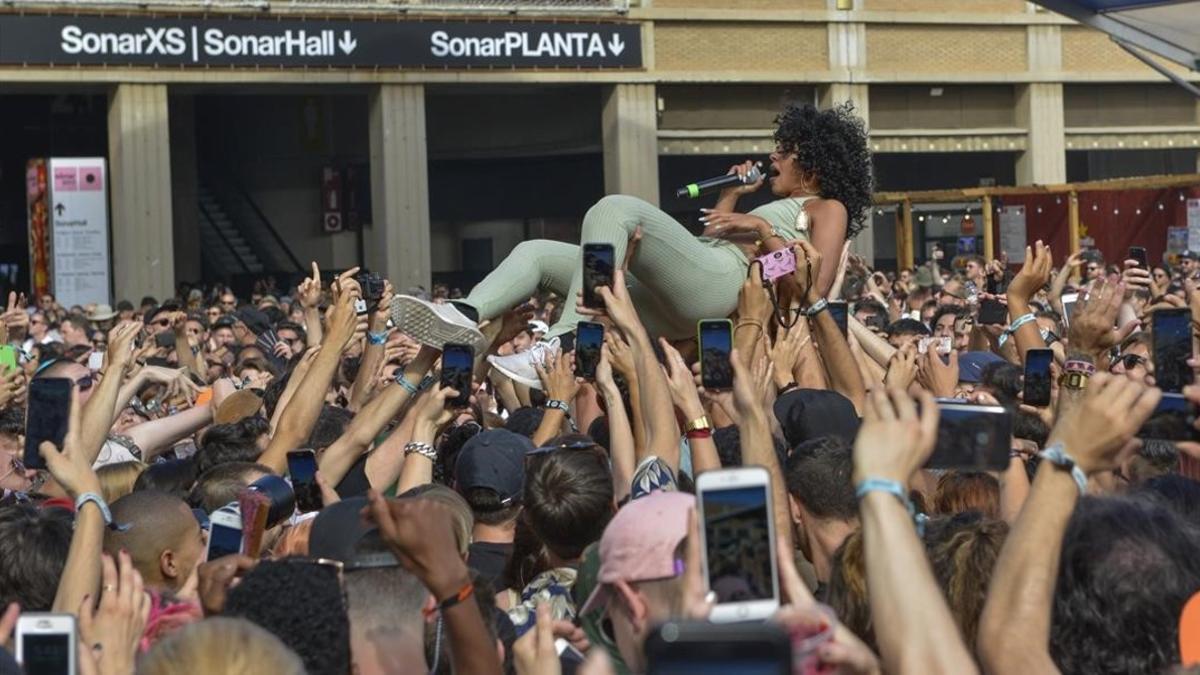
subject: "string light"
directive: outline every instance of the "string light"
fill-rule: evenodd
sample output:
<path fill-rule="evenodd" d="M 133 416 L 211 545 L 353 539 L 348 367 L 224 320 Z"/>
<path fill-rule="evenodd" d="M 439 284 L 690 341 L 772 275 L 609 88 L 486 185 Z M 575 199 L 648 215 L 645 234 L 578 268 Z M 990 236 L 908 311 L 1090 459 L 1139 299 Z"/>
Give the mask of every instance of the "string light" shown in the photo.
<path fill-rule="evenodd" d="M 1094 211 L 1098 211 L 1098 204 L 1093 204 L 1092 209 Z"/>
<path fill-rule="evenodd" d="M 949 219 L 950 220 L 948 216 L 944 216 L 942 220 L 943 223 L 949 223 Z"/>
<path fill-rule="evenodd" d="M 925 222 L 926 219 L 924 215 L 922 215 L 918 217 L 918 221 L 921 222 Z"/>
<path fill-rule="evenodd" d="M 1114 208 L 1114 212 L 1113 210 L 1114 215 L 1119 215 L 1120 211 L 1119 212 L 1119 208 Z"/>
<path fill-rule="evenodd" d="M 1038 206 L 1036 210 L 1039 214 L 1043 212 L 1043 208 L 1040 206 Z"/>
<path fill-rule="evenodd" d="M 1139 208 L 1138 207 L 1135 211 L 1136 216 L 1137 215 L 1141 215 L 1142 214 L 1142 210 Z"/>
<path fill-rule="evenodd" d="M 1164 205 L 1162 203 L 1158 203 L 1157 206 L 1158 210 L 1162 211 L 1163 210 L 1165 209 Z"/>

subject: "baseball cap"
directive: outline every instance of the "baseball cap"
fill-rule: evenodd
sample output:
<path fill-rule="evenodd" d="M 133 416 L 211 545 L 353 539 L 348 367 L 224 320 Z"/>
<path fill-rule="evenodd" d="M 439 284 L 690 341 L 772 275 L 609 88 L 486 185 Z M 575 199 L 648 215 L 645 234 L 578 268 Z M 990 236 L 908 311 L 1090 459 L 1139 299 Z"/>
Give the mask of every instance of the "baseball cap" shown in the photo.
<path fill-rule="evenodd" d="M 1181 254 L 1181 259 L 1186 259 L 1195 261 L 1200 259 L 1200 252 L 1188 250 Z"/>
<path fill-rule="evenodd" d="M 959 381 L 969 383 L 980 383 L 982 372 L 989 364 L 1006 362 L 1003 358 L 991 352 L 978 351 L 960 353 L 958 360 L 959 366 Z"/>
<path fill-rule="evenodd" d="M 610 596 L 612 584 L 618 581 L 633 582 L 648 581 L 678 577 L 683 573 L 683 561 L 675 555 L 679 545 L 687 537 L 689 512 L 695 507 L 695 497 L 686 493 L 660 490 L 629 503 L 618 512 L 606 527 L 599 544 L 600 564 L 596 587 L 578 613 L 585 614 L 606 604 Z"/>
<path fill-rule="evenodd" d="M 456 490 L 461 494 L 473 488 L 487 488 L 495 491 L 500 498 L 502 506 L 509 506 L 520 499 L 524 486 L 526 453 L 534 448 L 532 440 L 522 435 L 503 429 L 491 429 L 475 435 L 464 444 L 457 457 L 455 467 Z"/>
<path fill-rule="evenodd" d="M 248 329 L 256 335 L 260 335 L 270 330 L 271 324 L 269 318 L 262 312 L 252 307 L 247 306 L 239 309 L 234 313 L 235 318 L 243 323 Z"/>
<path fill-rule="evenodd" d="M 934 282 L 932 272 L 926 267 L 919 267 L 913 276 L 913 282 L 915 286 L 922 288 L 929 288 L 934 286 Z"/>
<path fill-rule="evenodd" d="M 370 504 L 365 496 L 348 497 L 324 508 L 314 518 L 310 532 L 308 553 L 311 557 L 324 558 L 346 562 L 353 557 L 356 546 L 363 537 L 376 528 L 365 523 L 360 514 Z"/>
<path fill-rule="evenodd" d="M 836 436 L 853 445 L 860 423 L 859 418 L 851 401 L 837 392 L 812 389 L 794 389 L 777 398 L 774 405 L 774 412 L 781 426 L 786 442 L 793 448 L 806 441 L 829 435 Z"/>

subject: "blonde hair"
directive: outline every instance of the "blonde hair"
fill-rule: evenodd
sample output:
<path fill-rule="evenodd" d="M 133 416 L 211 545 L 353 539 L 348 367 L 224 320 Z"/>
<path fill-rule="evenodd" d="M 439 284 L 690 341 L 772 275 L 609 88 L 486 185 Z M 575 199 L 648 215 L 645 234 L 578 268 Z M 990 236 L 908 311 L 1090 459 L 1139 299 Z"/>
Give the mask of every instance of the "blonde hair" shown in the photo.
<path fill-rule="evenodd" d="M 474 517 L 469 505 L 464 498 L 452 489 L 443 485 L 431 484 L 427 484 L 411 489 L 400 497 L 417 497 L 436 501 L 448 507 L 454 517 L 455 534 L 460 556 L 466 557 L 472 539 L 472 534 L 474 523 Z"/>
<path fill-rule="evenodd" d="M 217 617 L 204 620 L 190 625 L 159 642 L 139 660 L 138 675 L 189 675 L 194 672 L 209 675 L 258 675 L 263 672 L 278 675 L 305 675 L 305 668 L 300 658 L 271 633 L 247 620 Z"/>
<path fill-rule="evenodd" d="M 139 461 L 125 461 L 102 466 L 96 472 L 100 484 L 103 498 L 109 504 L 133 492 L 135 482 L 148 465 Z"/>

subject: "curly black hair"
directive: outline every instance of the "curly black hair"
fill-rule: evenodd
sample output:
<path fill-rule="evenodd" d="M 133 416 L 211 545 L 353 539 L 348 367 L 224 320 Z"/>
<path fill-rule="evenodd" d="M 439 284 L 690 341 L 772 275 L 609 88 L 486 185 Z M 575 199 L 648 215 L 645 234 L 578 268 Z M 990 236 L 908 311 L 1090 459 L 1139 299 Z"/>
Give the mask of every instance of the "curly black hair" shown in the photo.
<path fill-rule="evenodd" d="M 848 212 L 848 238 L 852 238 L 864 227 L 873 199 L 873 183 L 871 155 L 868 145 L 868 134 L 862 119 L 855 114 L 853 103 L 847 103 L 822 111 L 810 104 L 790 104 L 774 119 L 777 127 L 773 138 L 782 153 L 796 153 L 796 161 L 799 168 L 816 172 L 820 185 L 820 197 L 839 201 Z"/>

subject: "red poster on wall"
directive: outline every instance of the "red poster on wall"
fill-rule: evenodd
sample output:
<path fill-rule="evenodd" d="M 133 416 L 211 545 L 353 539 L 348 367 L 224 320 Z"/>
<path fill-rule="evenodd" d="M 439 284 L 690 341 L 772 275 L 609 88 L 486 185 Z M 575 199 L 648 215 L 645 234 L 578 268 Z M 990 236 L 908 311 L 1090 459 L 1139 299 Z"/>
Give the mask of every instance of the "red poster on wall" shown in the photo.
<path fill-rule="evenodd" d="M 49 201 L 46 160 L 40 158 L 28 160 L 26 174 L 27 184 L 27 213 L 32 293 L 35 298 L 50 292 L 50 238 Z"/>

